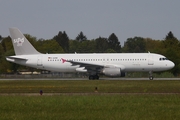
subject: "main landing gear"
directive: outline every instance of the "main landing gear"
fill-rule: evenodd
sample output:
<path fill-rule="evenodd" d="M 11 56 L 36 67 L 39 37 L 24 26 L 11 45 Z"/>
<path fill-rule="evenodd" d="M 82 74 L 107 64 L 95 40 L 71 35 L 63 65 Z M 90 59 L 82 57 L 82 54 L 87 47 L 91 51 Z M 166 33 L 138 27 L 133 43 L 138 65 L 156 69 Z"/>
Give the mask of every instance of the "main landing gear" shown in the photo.
<path fill-rule="evenodd" d="M 149 71 L 149 80 L 153 80 L 154 78 L 152 74 L 152 71 Z"/>
<path fill-rule="evenodd" d="M 89 78 L 89 80 L 99 80 L 99 76 L 97 75 L 90 75 Z"/>

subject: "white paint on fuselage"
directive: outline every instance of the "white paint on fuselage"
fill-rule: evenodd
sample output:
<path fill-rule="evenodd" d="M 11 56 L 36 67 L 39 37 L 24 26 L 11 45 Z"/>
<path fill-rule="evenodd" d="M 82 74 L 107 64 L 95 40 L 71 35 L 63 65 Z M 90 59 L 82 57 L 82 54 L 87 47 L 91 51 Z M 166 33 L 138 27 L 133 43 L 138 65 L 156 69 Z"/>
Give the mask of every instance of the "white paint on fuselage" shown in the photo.
<path fill-rule="evenodd" d="M 40 69 L 61 72 L 76 72 L 76 68 L 79 68 L 79 65 L 74 66 L 73 67 L 71 63 L 67 62 L 63 63 L 62 58 L 67 60 L 71 60 L 80 62 L 85 63 L 96 64 L 106 66 L 113 66 L 118 67 L 125 71 L 125 72 L 140 71 L 162 71 L 170 69 L 174 67 L 174 63 L 168 60 L 161 60 L 160 62 L 160 58 L 165 58 L 165 56 L 157 54 L 149 53 L 120 53 L 110 54 L 104 53 L 102 54 L 48 54 L 28 55 L 20 55 L 19 57 L 28 59 L 26 60 L 28 61 L 20 60 L 14 60 L 14 61 L 9 59 L 8 61 L 23 65 Z"/>

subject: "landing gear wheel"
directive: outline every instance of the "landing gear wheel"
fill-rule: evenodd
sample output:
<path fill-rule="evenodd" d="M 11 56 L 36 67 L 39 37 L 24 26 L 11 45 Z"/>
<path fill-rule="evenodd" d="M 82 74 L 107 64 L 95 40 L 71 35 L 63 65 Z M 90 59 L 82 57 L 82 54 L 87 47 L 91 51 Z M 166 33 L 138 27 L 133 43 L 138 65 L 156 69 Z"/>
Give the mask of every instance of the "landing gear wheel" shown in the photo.
<path fill-rule="evenodd" d="M 149 80 L 153 80 L 153 76 L 151 76 L 150 75 Z"/>
<path fill-rule="evenodd" d="M 99 80 L 99 76 L 97 76 L 97 80 Z"/>
<path fill-rule="evenodd" d="M 99 76 L 97 75 L 90 75 L 89 78 L 89 80 L 99 80 Z"/>
<path fill-rule="evenodd" d="M 153 78 L 154 78 L 152 74 L 154 73 L 151 71 L 149 71 L 149 80 L 153 80 Z"/>
<path fill-rule="evenodd" d="M 94 78 L 91 74 L 89 77 L 89 80 L 93 80 Z"/>
<path fill-rule="evenodd" d="M 99 76 L 97 74 L 96 76 L 95 74 L 94 79 L 99 80 Z"/>

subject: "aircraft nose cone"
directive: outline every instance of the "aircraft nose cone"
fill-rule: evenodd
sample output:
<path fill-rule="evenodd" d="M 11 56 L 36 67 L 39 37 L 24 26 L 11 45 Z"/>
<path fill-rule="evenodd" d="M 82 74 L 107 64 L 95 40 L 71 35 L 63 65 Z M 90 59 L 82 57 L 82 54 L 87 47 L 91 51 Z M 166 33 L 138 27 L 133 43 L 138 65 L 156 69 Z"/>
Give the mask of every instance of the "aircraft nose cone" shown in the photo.
<path fill-rule="evenodd" d="M 170 69 L 174 67 L 176 65 L 171 61 L 169 65 Z"/>

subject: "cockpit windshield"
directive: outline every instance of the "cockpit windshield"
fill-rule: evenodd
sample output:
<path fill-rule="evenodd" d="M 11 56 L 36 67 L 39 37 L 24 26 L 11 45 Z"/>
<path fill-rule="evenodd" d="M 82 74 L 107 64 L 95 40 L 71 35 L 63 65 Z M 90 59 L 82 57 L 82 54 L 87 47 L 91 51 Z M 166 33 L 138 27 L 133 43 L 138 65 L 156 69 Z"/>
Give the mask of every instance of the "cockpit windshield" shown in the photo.
<path fill-rule="evenodd" d="M 169 60 L 166 58 L 159 58 L 160 61 Z"/>

